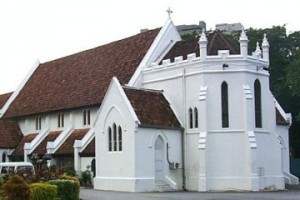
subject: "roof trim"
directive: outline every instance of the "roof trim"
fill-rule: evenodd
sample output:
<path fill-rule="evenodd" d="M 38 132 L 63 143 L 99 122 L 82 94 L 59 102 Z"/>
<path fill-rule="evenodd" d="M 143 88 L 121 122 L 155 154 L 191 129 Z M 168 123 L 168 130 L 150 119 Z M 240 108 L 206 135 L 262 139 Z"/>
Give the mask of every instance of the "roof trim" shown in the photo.
<path fill-rule="evenodd" d="M 0 111 L 0 119 L 3 116 L 11 104 L 19 94 L 20 92 L 23 88 L 27 82 L 30 78 L 40 65 L 40 62 L 38 58 L 33 65 L 28 73 L 23 80 L 19 85 L 17 88 L 10 97 L 4 105 L 2 109 Z"/>
<path fill-rule="evenodd" d="M 168 53 L 169 50 L 174 46 L 176 42 L 181 40 L 181 37 L 176 27 L 175 27 L 171 18 L 168 18 L 168 19 L 163 27 L 159 32 L 154 41 L 150 47 L 148 51 L 139 65 L 131 78 L 128 83 L 128 86 L 137 86 L 138 81 L 141 75 L 142 71 L 146 66 L 151 64 L 151 63 L 156 61 L 164 57 L 164 54 Z M 163 40 L 165 39 L 167 34 L 170 29 L 172 29 L 175 34 L 172 38 L 171 36 L 171 41 L 166 44 L 162 43 L 166 41 Z M 160 53 L 159 51 L 160 49 L 158 48 L 164 45 Z M 159 53 L 159 55 L 155 57 L 154 56 L 158 53 Z M 174 39 L 175 41 L 172 40 Z"/>
<path fill-rule="evenodd" d="M 113 85 L 115 85 L 120 93 L 121 96 L 126 105 L 134 120 L 136 122 L 139 124 L 141 124 L 141 123 L 136 114 L 132 106 L 123 89 L 120 83 L 116 77 L 113 77 L 108 88 L 104 97 L 101 105 L 96 115 L 96 117 L 94 121 L 93 127 L 95 127 L 101 112 L 102 112 L 103 107 L 105 103 L 110 90 Z"/>
<path fill-rule="evenodd" d="M 292 117 L 291 113 L 286 113 L 280 105 L 279 103 L 275 98 L 274 96 L 275 106 L 279 112 L 280 114 L 284 119 L 287 123 L 288 124 L 279 124 L 282 125 L 287 125 L 291 126 L 292 124 Z"/>

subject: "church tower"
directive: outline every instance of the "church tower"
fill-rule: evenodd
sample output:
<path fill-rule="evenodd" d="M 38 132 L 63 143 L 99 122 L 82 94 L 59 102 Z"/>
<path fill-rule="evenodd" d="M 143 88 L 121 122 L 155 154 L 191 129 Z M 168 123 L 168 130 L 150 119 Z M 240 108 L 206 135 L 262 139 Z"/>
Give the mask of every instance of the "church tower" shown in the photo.
<path fill-rule="evenodd" d="M 248 39 L 246 33 L 242 31 L 239 41 L 239 47 L 232 45 L 219 31 L 206 36 L 203 31 L 199 39 L 195 38 L 189 40 L 177 42 L 160 64 L 154 64 L 143 73 L 143 86 L 149 88 L 162 89 L 178 117 L 184 126 L 184 139 L 185 185 L 186 189 L 199 191 L 220 190 L 247 190 L 256 191 L 264 189 L 284 189 L 284 179 L 282 168 L 281 148 L 276 130 L 275 100 L 269 88 L 269 46 L 266 36 L 264 37 L 261 50 L 259 42 L 253 54 L 248 56 Z"/>

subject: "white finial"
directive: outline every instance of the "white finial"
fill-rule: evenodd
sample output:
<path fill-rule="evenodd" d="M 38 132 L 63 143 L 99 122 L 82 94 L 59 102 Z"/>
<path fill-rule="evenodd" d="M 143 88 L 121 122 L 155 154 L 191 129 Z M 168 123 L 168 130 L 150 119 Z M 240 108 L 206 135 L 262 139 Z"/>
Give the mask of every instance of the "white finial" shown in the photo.
<path fill-rule="evenodd" d="M 168 13 L 169 18 L 171 18 L 171 15 L 173 12 L 170 8 L 169 6 L 168 10 L 165 11 Z"/>
<path fill-rule="evenodd" d="M 261 50 L 259 45 L 259 41 L 258 43 L 257 41 L 256 46 L 255 54 L 260 57 L 261 55 Z"/>
<path fill-rule="evenodd" d="M 269 46 L 270 46 L 266 36 L 266 34 L 264 34 L 264 36 L 262 44 L 263 55 L 263 59 L 269 62 Z"/>
<path fill-rule="evenodd" d="M 199 39 L 199 43 L 203 42 L 207 42 L 207 38 L 205 32 L 205 31 L 203 28 L 202 31 L 201 35 Z"/>
<path fill-rule="evenodd" d="M 266 34 L 264 34 L 263 42 L 262 43 L 262 47 L 269 47 L 269 43 L 267 39 Z"/>
<path fill-rule="evenodd" d="M 240 39 L 238 40 L 243 41 L 248 41 L 248 38 L 244 30 L 244 28 L 241 33 Z"/>

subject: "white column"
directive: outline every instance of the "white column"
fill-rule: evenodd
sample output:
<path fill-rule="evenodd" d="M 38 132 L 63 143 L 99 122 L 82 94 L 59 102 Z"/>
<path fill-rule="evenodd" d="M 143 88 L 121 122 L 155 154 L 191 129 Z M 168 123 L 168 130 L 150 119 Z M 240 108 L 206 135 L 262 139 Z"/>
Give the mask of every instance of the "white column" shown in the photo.
<path fill-rule="evenodd" d="M 31 151 L 31 147 L 30 143 L 25 143 L 24 146 L 24 162 L 28 162 L 28 156 L 30 149 Z"/>
<path fill-rule="evenodd" d="M 207 43 L 208 43 L 205 33 L 204 29 L 202 29 L 202 33 L 198 43 L 199 43 L 200 53 L 200 58 L 201 60 L 205 60 L 205 59 L 207 55 Z"/>
<path fill-rule="evenodd" d="M 243 58 L 246 59 L 248 55 L 248 43 L 249 41 L 247 36 L 244 30 L 243 29 L 239 40 L 240 44 L 240 53 Z"/>
<path fill-rule="evenodd" d="M 80 172 L 81 166 L 81 159 L 80 161 L 79 151 L 81 147 L 81 141 L 77 140 L 76 139 L 73 148 L 74 146 L 74 168 L 77 174 L 81 173 Z"/>
<path fill-rule="evenodd" d="M 263 55 L 263 59 L 269 62 L 269 43 L 267 39 L 266 34 L 264 34 L 264 36 L 262 44 Z"/>

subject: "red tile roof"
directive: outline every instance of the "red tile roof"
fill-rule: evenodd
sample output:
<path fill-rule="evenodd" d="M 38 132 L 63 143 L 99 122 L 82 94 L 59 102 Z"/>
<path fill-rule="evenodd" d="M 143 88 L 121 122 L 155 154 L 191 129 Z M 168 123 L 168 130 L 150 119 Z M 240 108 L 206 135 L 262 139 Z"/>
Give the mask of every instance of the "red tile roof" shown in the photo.
<path fill-rule="evenodd" d="M 95 156 L 95 137 L 88 145 L 80 154 L 80 156 Z"/>
<path fill-rule="evenodd" d="M 208 39 L 207 52 L 208 55 L 217 55 L 219 49 L 220 50 L 229 50 L 231 55 L 232 54 L 239 54 L 239 46 L 233 41 L 227 38 L 222 33 L 218 31 L 214 31 L 213 33 L 208 34 L 207 39 Z M 183 56 L 183 59 L 187 59 L 187 55 L 192 53 L 196 53 L 196 56 L 200 56 L 198 40 L 199 42 L 199 37 L 195 37 L 187 40 L 178 41 L 166 55 L 163 59 L 163 60 L 167 59 L 171 59 L 171 61 L 174 61 L 174 58 L 179 56 Z"/>
<path fill-rule="evenodd" d="M 12 94 L 12 91 L 11 93 L 7 93 L 3 94 L 0 95 L 0 109 L 3 108 L 4 105 Z"/>
<path fill-rule="evenodd" d="M 16 148 L 12 155 L 15 156 L 23 156 L 24 154 L 24 145 L 25 143 L 29 143 L 39 134 L 37 133 L 31 133 L 33 134 L 29 134 L 23 137 L 21 141 Z"/>
<path fill-rule="evenodd" d="M 23 136 L 17 122 L 13 120 L 4 119 L 0 119 L 0 148 L 14 148 L 18 145 L 21 140 Z"/>
<path fill-rule="evenodd" d="M 138 118 L 143 126 L 155 127 L 166 128 L 182 128 L 174 113 L 170 106 L 169 102 L 166 99 L 161 91 L 149 90 L 138 89 L 134 88 L 124 87 L 124 90 Z"/>
<path fill-rule="evenodd" d="M 0 119 L 0 139 L 1 137 L 0 144 L 0 148 L 15 148 L 21 140 L 22 138 L 22 134 L 20 130 L 19 126 L 17 122 L 13 120 L 4 119 Z M 0 95 L 0 109 L 2 108 L 11 95 L 13 93 L 8 93 Z"/>
<path fill-rule="evenodd" d="M 10 106 L 5 115 L 7 118 L 47 112 L 94 105 L 100 105 L 110 82 L 113 76 L 117 77 L 121 84 L 125 84 L 129 82 L 136 69 L 142 60 L 159 32 L 159 29 L 155 29 L 121 40 L 92 49 L 52 61 L 41 64 L 32 75 L 16 98 Z"/>
<path fill-rule="evenodd" d="M 36 153 L 40 155 L 45 155 L 43 154 L 47 153 L 47 142 L 51 142 L 55 140 L 61 133 L 63 131 L 52 131 L 54 132 L 50 132 L 44 139 L 36 148 L 33 152 L 34 153 Z"/>
<path fill-rule="evenodd" d="M 75 129 L 67 139 L 55 153 L 54 151 L 54 155 L 73 155 L 74 153 L 74 148 L 73 148 L 75 140 L 80 140 L 86 135 L 89 130 L 90 129 Z"/>

